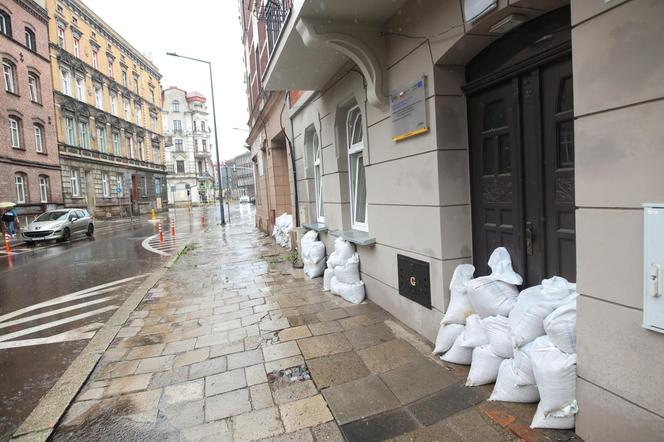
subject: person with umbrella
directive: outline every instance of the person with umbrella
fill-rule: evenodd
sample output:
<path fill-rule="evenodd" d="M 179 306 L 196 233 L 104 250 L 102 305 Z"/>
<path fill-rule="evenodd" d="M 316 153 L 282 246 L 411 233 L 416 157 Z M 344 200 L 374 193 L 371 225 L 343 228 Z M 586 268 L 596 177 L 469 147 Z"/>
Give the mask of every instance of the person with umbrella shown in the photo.
<path fill-rule="evenodd" d="M 2 220 L 5 224 L 6 228 L 6 232 L 10 234 L 12 237 L 16 237 L 16 232 L 15 228 L 17 220 L 17 214 L 14 208 L 14 204 L 9 202 L 0 203 L 0 208 L 6 209 L 2 216 Z"/>

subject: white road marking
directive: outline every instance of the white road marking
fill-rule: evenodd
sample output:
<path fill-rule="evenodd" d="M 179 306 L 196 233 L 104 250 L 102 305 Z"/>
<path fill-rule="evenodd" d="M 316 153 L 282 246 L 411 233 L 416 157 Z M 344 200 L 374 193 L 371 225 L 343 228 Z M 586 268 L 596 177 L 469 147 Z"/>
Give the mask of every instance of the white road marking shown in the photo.
<path fill-rule="evenodd" d="M 0 342 L 7 341 L 19 337 L 45 330 L 82 319 L 117 309 L 120 306 L 112 305 L 70 317 L 54 321 L 41 325 L 32 327 L 11 333 L 4 335 L 0 335 Z"/>
<path fill-rule="evenodd" d="M 176 238 L 170 237 L 166 237 L 162 240 L 159 239 L 159 234 L 146 238 L 141 244 L 143 248 L 151 252 L 164 256 L 171 256 L 171 252 L 177 249 L 188 242 L 190 238 L 186 236 L 181 236 Z"/>
<path fill-rule="evenodd" d="M 25 317 L 11 321 L 4 322 L 0 322 L 0 328 L 4 328 L 9 327 L 23 323 L 32 321 L 54 315 L 80 309 L 109 301 L 116 298 L 118 296 L 111 296 L 77 304 L 70 306 L 46 312 Z"/>
<path fill-rule="evenodd" d="M 118 289 L 120 287 L 113 287 L 130 281 L 148 276 L 150 274 L 143 274 L 111 282 L 72 293 L 65 295 L 43 302 L 26 307 L 4 315 L 0 316 L 0 322 L 19 316 L 25 313 L 50 306 L 59 304 L 97 295 Z"/>
<path fill-rule="evenodd" d="M 104 326 L 102 323 L 94 323 L 48 337 L 21 340 L 5 342 L 0 342 L 0 349 L 7 349 L 46 344 L 79 340 L 91 339 L 95 334 L 97 330 Z"/>
<path fill-rule="evenodd" d="M 153 253 L 155 253 L 164 256 L 170 256 L 170 254 L 163 252 L 160 250 L 156 249 L 150 245 L 149 241 L 158 236 L 159 235 L 155 235 L 145 239 L 141 244 L 143 248 Z"/>

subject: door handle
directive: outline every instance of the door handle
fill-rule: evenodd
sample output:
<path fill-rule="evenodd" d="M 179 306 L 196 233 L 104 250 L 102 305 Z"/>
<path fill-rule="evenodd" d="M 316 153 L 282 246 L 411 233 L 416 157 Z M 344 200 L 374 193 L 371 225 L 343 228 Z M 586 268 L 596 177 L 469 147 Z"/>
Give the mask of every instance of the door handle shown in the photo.
<path fill-rule="evenodd" d="M 529 256 L 533 256 L 534 252 L 533 251 L 533 245 L 534 227 L 532 222 L 526 222 L 525 225 L 525 234 L 526 250 L 526 254 Z"/>

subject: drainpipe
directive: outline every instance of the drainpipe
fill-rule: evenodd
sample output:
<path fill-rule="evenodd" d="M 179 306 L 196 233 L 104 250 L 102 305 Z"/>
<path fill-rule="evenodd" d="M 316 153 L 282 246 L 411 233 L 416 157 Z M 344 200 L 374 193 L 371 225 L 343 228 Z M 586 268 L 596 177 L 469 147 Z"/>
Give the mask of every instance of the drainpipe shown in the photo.
<path fill-rule="evenodd" d="M 294 140 L 294 132 L 292 120 L 289 118 L 289 129 L 290 137 L 286 132 L 283 124 L 281 128 L 285 135 L 289 148 L 291 160 L 294 192 L 295 206 L 294 208 L 295 212 L 295 225 L 299 227 L 300 226 L 299 203 L 297 184 L 297 180 L 294 148 L 292 140 Z M 288 91 L 284 96 L 284 103 L 280 115 L 280 124 L 282 124 L 282 117 L 284 112 L 289 95 Z"/>

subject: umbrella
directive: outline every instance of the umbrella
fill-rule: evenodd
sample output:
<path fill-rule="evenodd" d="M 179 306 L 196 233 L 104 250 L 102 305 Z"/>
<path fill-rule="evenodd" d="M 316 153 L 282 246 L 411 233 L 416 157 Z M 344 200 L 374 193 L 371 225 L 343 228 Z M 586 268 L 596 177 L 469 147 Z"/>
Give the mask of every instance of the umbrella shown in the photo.
<path fill-rule="evenodd" d="M 16 204 L 12 202 L 0 202 L 0 209 L 5 208 L 11 208 L 15 206 Z"/>

